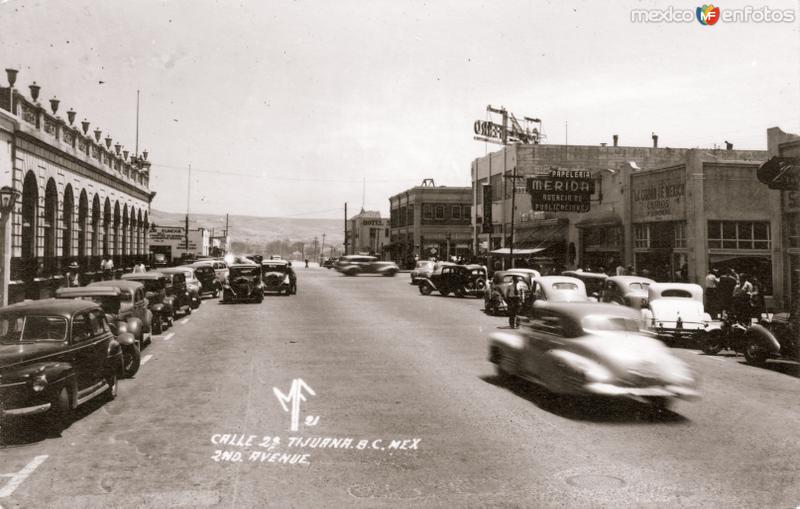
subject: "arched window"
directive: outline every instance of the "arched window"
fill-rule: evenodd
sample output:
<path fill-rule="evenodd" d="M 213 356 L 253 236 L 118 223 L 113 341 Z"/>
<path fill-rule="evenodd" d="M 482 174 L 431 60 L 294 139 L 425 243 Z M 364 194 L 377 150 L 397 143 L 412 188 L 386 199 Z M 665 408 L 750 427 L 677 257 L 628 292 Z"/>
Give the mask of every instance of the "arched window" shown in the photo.
<path fill-rule="evenodd" d="M 107 197 L 105 200 L 103 214 L 103 238 L 102 253 L 104 257 L 110 256 L 110 244 L 109 240 L 112 230 L 112 214 L 110 201 Z"/>
<path fill-rule="evenodd" d="M 45 193 L 45 201 L 43 229 L 44 239 L 44 258 L 54 258 L 57 256 L 56 247 L 56 241 L 58 200 L 58 196 L 55 182 L 51 177 L 47 183 Z"/>
<path fill-rule="evenodd" d="M 127 205 L 123 205 L 122 221 L 121 226 L 121 250 L 119 254 L 124 256 L 130 254 L 129 239 L 129 222 L 128 209 Z"/>
<path fill-rule="evenodd" d="M 78 218 L 78 257 L 84 257 L 87 253 L 87 230 L 88 208 L 88 198 L 85 190 L 82 190 L 79 197 Z"/>
<path fill-rule="evenodd" d="M 99 195 L 95 194 L 92 204 L 92 214 L 91 223 L 92 227 L 91 232 L 91 256 L 100 256 L 101 221 L 101 207 Z"/>
<path fill-rule="evenodd" d="M 113 256 L 120 256 L 120 227 L 121 219 L 120 206 L 118 200 L 114 206 L 113 227 L 112 240 Z"/>
<path fill-rule="evenodd" d="M 142 250 L 143 248 L 143 236 L 144 228 L 141 210 L 138 210 L 137 213 L 137 232 L 136 230 L 137 242 L 136 253 L 139 255 L 143 254 Z"/>
<path fill-rule="evenodd" d="M 21 258 L 25 260 L 30 260 L 36 257 L 36 232 L 38 224 L 38 187 L 35 175 L 31 170 L 26 175 L 23 186 L 22 205 L 22 235 Z"/>
<path fill-rule="evenodd" d="M 73 229 L 74 207 L 74 199 L 72 186 L 68 184 L 65 189 L 62 216 L 63 227 L 62 234 L 62 246 L 61 255 L 64 259 L 64 263 L 68 263 L 68 258 L 72 256 L 72 239 Z"/>

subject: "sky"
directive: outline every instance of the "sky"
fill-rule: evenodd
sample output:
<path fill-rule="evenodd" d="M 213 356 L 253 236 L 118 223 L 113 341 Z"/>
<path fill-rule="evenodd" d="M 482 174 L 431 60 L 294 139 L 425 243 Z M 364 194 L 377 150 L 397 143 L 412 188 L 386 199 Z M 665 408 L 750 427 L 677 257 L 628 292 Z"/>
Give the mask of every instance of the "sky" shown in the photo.
<path fill-rule="evenodd" d="M 729 141 L 740 149 L 766 149 L 766 129 L 774 126 L 800 134 L 800 16 L 797 1 L 725 2 L 720 9 L 751 7 L 795 10 L 794 23 L 633 23 L 630 9 L 692 9 L 700 3 L 636 1 L 599 2 L 537 1 L 239 1 L 38 1 L 0 0 L 0 66 L 19 68 L 18 89 L 37 81 L 43 100 L 58 96 L 62 114 L 69 108 L 133 152 L 135 143 L 137 93 L 140 89 L 139 148 L 149 150 L 154 209 L 175 212 L 191 211 L 201 213 L 340 218 L 345 201 L 352 212 L 364 206 L 388 216 L 388 197 L 433 177 L 437 185 L 469 186 L 471 161 L 500 147 L 473 140 L 473 121 L 487 119 L 486 105 L 504 106 L 517 115 L 541 118 L 546 143 L 598 145 L 619 134 L 621 145 L 650 146 L 652 132 L 659 134 L 659 146 L 709 148 Z"/>

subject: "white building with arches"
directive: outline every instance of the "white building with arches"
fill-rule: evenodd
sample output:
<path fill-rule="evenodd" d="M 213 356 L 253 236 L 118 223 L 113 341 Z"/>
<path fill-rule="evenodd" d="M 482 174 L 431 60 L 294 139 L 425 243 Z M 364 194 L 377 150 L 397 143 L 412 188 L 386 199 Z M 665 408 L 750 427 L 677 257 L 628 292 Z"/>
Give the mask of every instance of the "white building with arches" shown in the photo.
<path fill-rule="evenodd" d="M 11 303 L 28 298 L 48 297 L 65 282 L 65 273 L 73 262 L 78 264 L 82 283 L 99 277 L 101 260 L 110 256 L 116 270 L 123 269 L 147 257 L 147 232 L 149 227 L 150 203 L 155 194 L 149 191 L 149 165 L 146 152 L 141 156 L 130 154 L 108 136 L 103 139 L 99 128 L 90 133 L 88 120 L 74 126 L 75 111 L 68 111 L 66 121 L 58 113 L 59 100 L 50 100 L 50 112 L 38 102 L 39 86 L 32 86 L 30 100 L 12 85 L 16 77 L 9 74 L 10 88 L 0 88 L 0 186 L 9 186 L 19 193 L 12 212 L 2 218 L 3 232 L 2 304 Z"/>

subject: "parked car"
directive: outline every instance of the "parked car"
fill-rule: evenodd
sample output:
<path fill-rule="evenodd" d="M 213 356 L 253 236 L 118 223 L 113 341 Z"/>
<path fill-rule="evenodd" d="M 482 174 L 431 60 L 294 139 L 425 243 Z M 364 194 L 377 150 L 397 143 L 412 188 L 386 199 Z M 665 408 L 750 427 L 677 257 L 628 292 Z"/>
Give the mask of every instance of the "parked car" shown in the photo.
<path fill-rule="evenodd" d="M 202 262 L 193 264 L 194 272 L 195 275 L 200 284 L 200 295 L 211 294 L 212 297 L 216 298 L 221 290 L 222 284 L 218 279 L 215 271 L 213 267 L 210 263 L 203 263 Z"/>
<path fill-rule="evenodd" d="M 70 422 L 74 408 L 100 396 L 112 399 L 117 395 L 118 379 L 122 374 L 122 352 L 120 344 L 115 340 L 102 308 L 98 304 L 81 300 L 48 299 L 20 303 L 0 309 L 0 421 L 40 414 L 47 416 L 48 423 L 59 430 Z"/>
<path fill-rule="evenodd" d="M 183 265 L 174 268 L 174 270 L 182 271 L 185 277 L 187 290 L 189 291 L 190 303 L 192 309 L 197 309 L 202 303 L 202 284 L 196 276 L 194 267 L 187 265 Z"/>
<path fill-rule="evenodd" d="M 264 293 L 271 292 L 276 292 L 287 296 L 292 295 L 297 293 L 296 275 L 292 267 L 291 262 L 283 260 L 266 260 L 262 262 L 262 273 L 263 289 Z"/>
<path fill-rule="evenodd" d="M 539 384 L 555 394 L 627 397 L 646 401 L 659 408 L 667 408 L 674 398 L 691 399 L 699 396 L 695 377 L 686 364 L 671 353 L 660 341 L 640 333 L 638 312 L 625 307 L 599 303 L 548 303 L 539 303 L 536 314 L 523 319 L 519 331 L 492 333 L 489 338 L 489 361 L 495 364 L 498 376 L 514 376 Z"/>
<path fill-rule="evenodd" d="M 220 288 L 227 278 L 228 274 L 228 267 L 226 261 L 219 259 L 221 260 L 201 260 L 196 262 L 191 265 L 196 268 L 209 266 L 213 268 L 215 274 Z"/>
<path fill-rule="evenodd" d="M 750 327 L 754 329 L 763 329 L 762 334 L 749 334 L 747 340 L 744 351 L 747 362 L 754 365 L 764 365 L 768 359 L 780 359 L 800 362 L 800 322 L 799 317 L 783 312 L 761 319 L 759 323 Z"/>
<path fill-rule="evenodd" d="M 586 292 L 586 288 L 582 280 L 567 276 L 555 276 L 542 276 L 534 278 L 534 285 L 532 298 L 534 303 L 553 302 L 591 302 Z"/>
<path fill-rule="evenodd" d="M 647 290 L 650 285 L 655 283 L 655 281 L 647 278 L 636 276 L 613 276 L 606 279 L 600 301 L 607 303 L 615 303 L 635 309 L 640 309 L 647 304 L 648 292 Z"/>
<path fill-rule="evenodd" d="M 564 271 L 561 275 L 577 278 L 584 282 L 587 294 L 589 298 L 599 302 L 604 288 L 605 281 L 608 277 L 606 274 L 580 271 Z"/>
<path fill-rule="evenodd" d="M 155 334 L 160 334 L 166 329 L 172 326 L 176 312 L 174 308 L 175 302 L 175 298 L 169 290 L 172 284 L 172 279 L 169 277 L 156 271 L 151 271 L 142 273 L 133 273 L 123 274 L 122 281 L 129 281 L 138 282 L 144 285 L 145 292 L 145 296 L 148 301 L 148 307 L 153 314 L 152 331 Z"/>
<path fill-rule="evenodd" d="M 124 327 L 129 332 L 133 333 L 141 345 L 151 342 L 154 319 L 154 315 L 149 308 L 149 302 L 146 296 L 146 290 L 142 283 L 117 279 L 90 283 L 88 287 L 101 286 L 107 286 L 118 288 L 121 294 L 120 303 L 120 311 L 115 315 L 118 322 L 126 321 Z M 141 327 L 137 327 L 136 320 L 141 321 Z M 109 316 L 109 321 L 113 326 L 113 321 Z"/>
<path fill-rule="evenodd" d="M 418 283 L 420 279 L 425 279 L 430 277 L 434 269 L 436 262 L 429 260 L 420 260 L 416 262 L 414 269 L 410 273 L 411 280 L 411 284 L 414 285 Z"/>
<path fill-rule="evenodd" d="M 385 276 L 395 276 L 400 270 L 396 263 L 389 261 L 380 261 L 374 256 L 350 255 L 341 258 L 336 262 L 335 269 L 339 272 L 347 276 L 355 276 L 361 274 L 379 274 Z"/>
<path fill-rule="evenodd" d="M 327 269 L 331 269 L 334 268 L 335 262 L 338 260 L 335 258 L 326 258 L 323 262 L 322 267 Z"/>
<path fill-rule="evenodd" d="M 223 292 L 222 303 L 230 303 L 244 300 L 249 301 L 263 302 L 263 287 L 261 266 L 253 264 L 239 264 L 229 266 L 229 276 L 228 280 L 223 287 Z"/>
<path fill-rule="evenodd" d="M 534 287 L 534 278 L 540 277 L 540 273 L 532 269 L 511 269 L 506 271 L 497 271 L 493 274 L 491 282 L 487 286 L 484 293 L 484 311 L 490 315 L 507 314 L 507 303 L 505 299 L 507 288 L 512 281 L 514 276 L 521 276 L 530 290 Z M 524 300 L 526 308 L 532 303 L 532 299 L 528 298 Z"/>
<path fill-rule="evenodd" d="M 468 295 L 482 297 L 486 288 L 487 276 L 485 268 L 480 265 L 444 265 L 439 273 L 433 272 L 429 278 L 421 278 L 417 285 L 422 295 L 429 295 L 434 291 L 438 291 L 441 295 L 446 296 L 452 293 L 459 298 Z"/>
<path fill-rule="evenodd" d="M 141 350 L 144 346 L 144 321 L 149 319 L 150 313 L 144 305 L 144 297 L 141 293 L 140 308 L 134 308 L 132 302 L 126 304 L 125 297 L 119 287 L 93 285 L 83 287 L 61 288 L 56 293 L 56 297 L 60 299 L 74 299 L 90 301 L 100 305 L 104 312 L 117 342 L 121 344 L 123 355 L 123 376 L 132 378 L 138 371 L 140 364 Z M 130 284 L 138 284 L 131 282 L 122 282 Z"/>
<path fill-rule="evenodd" d="M 174 318 L 177 318 L 177 313 L 181 313 L 185 316 L 191 315 L 195 302 L 199 302 L 199 293 L 193 295 L 186 282 L 186 276 L 184 270 L 178 267 L 158 269 L 161 274 L 171 279 L 171 284 L 166 287 L 167 295 L 174 296 L 173 305 Z"/>
<path fill-rule="evenodd" d="M 652 332 L 665 341 L 669 342 L 676 339 L 685 338 L 701 339 L 702 335 L 716 327 L 720 327 L 718 323 L 713 323 L 709 314 L 704 312 L 702 288 L 698 284 L 678 283 L 655 283 L 648 286 L 647 306 L 641 309 L 642 327 Z"/>

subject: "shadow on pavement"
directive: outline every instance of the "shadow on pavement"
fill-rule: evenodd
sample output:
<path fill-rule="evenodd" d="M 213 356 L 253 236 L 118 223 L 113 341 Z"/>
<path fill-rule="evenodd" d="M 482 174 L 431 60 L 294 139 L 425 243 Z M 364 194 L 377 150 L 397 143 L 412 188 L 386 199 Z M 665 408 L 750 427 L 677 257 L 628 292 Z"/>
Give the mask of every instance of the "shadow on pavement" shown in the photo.
<path fill-rule="evenodd" d="M 684 424 L 690 422 L 685 417 L 670 410 L 659 410 L 650 405 L 629 399 L 619 398 L 585 397 L 556 395 L 537 385 L 515 378 L 503 378 L 495 375 L 479 377 L 484 381 L 493 385 L 507 389 L 516 395 L 555 415 L 574 420 L 603 423 L 635 423 Z"/>
<path fill-rule="evenodd" d="M 800 378 L 800 364 L 790 361 L 777 360 L 775 361 L 767 361 L 767 363 L 759 368 L 790 376 L 797 378 Z M 739 363 L 758 370 L 759 366 L 748 365 L 745 360 L 741 360 Z"/>

